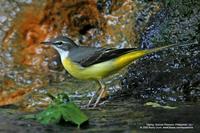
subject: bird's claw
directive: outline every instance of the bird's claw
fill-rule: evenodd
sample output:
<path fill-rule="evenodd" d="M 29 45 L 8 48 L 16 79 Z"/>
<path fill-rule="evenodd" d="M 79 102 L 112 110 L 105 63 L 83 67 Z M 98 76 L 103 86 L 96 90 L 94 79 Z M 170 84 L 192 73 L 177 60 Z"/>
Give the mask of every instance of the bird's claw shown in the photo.
<path fill-rule="evenodd" d="M 104 96 L 105 92 L 107 94 L 106 90 L 104 89 L 106 88 L 102 88 L 100 89 L 96 92 L 96 93 L 89 101 L 86 107 L 89 108 L 91 107 L 94 108 L 99 105 L 99 101 L 100 102 L 102 98 L 106 98 Z M 97 95 L 97 94 L 100 90 L 100 93 L 95 102 L 93 103 L 95 104 L 92 104 L 94 100 L 94 99 Z"/>

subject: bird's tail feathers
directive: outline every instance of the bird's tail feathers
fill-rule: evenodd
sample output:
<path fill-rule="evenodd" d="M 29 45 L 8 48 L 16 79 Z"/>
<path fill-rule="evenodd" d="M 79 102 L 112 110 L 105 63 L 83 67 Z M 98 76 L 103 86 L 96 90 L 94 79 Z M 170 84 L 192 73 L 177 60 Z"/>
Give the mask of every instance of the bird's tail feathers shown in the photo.
<path fill-rule="evenodd" d="M 185 44 L 173 44 L 169 45 L 156 48 L 146 50 L 146 54 L 148 54 L 160 51 L 166 49 L 173 47 L 183 47 L 192 45 L 196 45 L 199 44 L 197 41 L 196 42 Z"/>

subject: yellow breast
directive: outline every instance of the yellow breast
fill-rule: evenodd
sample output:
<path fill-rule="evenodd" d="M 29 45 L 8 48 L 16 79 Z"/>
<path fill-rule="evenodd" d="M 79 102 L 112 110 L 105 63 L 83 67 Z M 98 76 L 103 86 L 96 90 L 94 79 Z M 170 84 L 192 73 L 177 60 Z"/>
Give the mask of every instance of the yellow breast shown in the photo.
<path fill-rule="evenodd" d="M 107 61 L 102 63 L 97 63 L 99 64 L 92 65 L 88 67 L 83 67 L 78 64 L 73 62 L 68 58 L 67 58 L 63 60 L 62 59 L 62 63 L 65 69 L 73 76 L 79 79 L 86 79 L 84 80 L 93 79 L 97 79 L 95 80 L 102 79 L 102 78 L 107 76 L 109 75 L 115 71 L 113 68 L 114 68 L 112 59 L 111 61 Z"/>

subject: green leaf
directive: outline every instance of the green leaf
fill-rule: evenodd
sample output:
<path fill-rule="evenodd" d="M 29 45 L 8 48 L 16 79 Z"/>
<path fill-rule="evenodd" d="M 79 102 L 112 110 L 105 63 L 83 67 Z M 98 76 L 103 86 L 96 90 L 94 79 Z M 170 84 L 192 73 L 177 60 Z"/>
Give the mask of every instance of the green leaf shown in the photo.
<path fill-rule="evenodd" d="M 38 114 L 30 115 L 26 115 L 22 118 L 27 119 L 35 119 L 39 122 L 43 124 L 51 124 L 58 123 L 62 120 L 64 120 L 66 122 L 70 122 L 74 124 L 78 125 L 78 127 L 85 122 L 88 121 L 88 117 L 81 111 L 77 105 L 70 101 L 67 95 L 67 94 L 62 93 L 56 96 L 50 95 L 49 95 L 53 100 L 52 104 L 46 109 Z"/>
<path fill-rule="evenodd" d="M 88 117 L 82 112 L 81 111 L 73 102 L 69 101 L 67 94 L 61 93 L 56 96 L 52 96 L 53 98 L 53 102 L 47 109 L 36 115 L 36 119 L 43 124 L 48 124 L 59 123 L 61 119 L 65 120 L 65 122 L 70 122 L 75 124 L 78 125 L 79 128 L 81 124 L 87 121 L 88 121 Z"/>
<path fill-rule="evenodd" d="M 82 112 L 81 111 L 73 102 L 69 102 L 65 104 L 53 105 L 49 107 L 48 108 L 37 115 L 36 114 L 36 119 L 43 124 L 48 124 L 59 123 L 61 119 L 64 119 L 67 123 L 68 121 L 77 125 L 78 125 L 79 128 L 81 124 L 87 121 L 88 121 L 88 117 Z"/>
<path fill-rule="evenodd" d="M 60 107 L 57 105 L 53 106 L 49 106 L 48 108 L 37 115 L 36 116 L 37 121 L 41 122 L 43 124 L 50 124 L 57 123 L 61 120 L 61 116 L 62 116 Z"/>
<path fill-rule="evenodd" d="M 82 112 L 80 110 L 73 102 L 69 102 L 68 104 L 63 104 L 62 107 L 63 108 L 62 111 L 63 111 L 62 114 L 63 118 L 65 121 L 69 121 L 74 123 L 78 125 L 79 128 L 81 124 L 87 121 L 88 121 L 88 117 Z"/>

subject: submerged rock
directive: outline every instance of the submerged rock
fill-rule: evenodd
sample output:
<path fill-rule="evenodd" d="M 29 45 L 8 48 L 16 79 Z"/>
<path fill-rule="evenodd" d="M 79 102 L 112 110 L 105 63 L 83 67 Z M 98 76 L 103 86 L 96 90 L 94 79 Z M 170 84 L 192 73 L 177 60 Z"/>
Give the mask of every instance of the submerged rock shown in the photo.
<path fill-rule="evenodd" d="M 183 102 L 187 101 L 196 102 L 200 100 L 200 49 L 199 45 L 200 35 L 199 31 L 200 13 L 199 6 L 192 6 L 196 4 L 200 5 L 200 2 L 196 0 L 197 1 L 189 1 L 186 3 L 182 2 L 178 4 L 169 3 L 165 2 L 165 8 L 152 18 L 150 23 L 148 27 L 143 35 L 141 39 L 141 47 L 146 48 L 157 47 L 162 44 L 165 45 L 174 43 L 181 44 L 186 44 L 196 42 L 199 44 L 188 46 L 178 47 L 167 50 L 147 56 L 142 59 L 138 60 L 137 63 L 130 66 L 127 73 L 122 81 L 123 90 L 119 92 L 125 97 L 129 96 L 133 96 L 136 98 L 147 101 L 155 101 L 164 104 Z M 186 10 L 190 12 L 185 12 L 184 9 L 188 9 Z M 177 0 L 173 1 L 176 2 Z"/>

